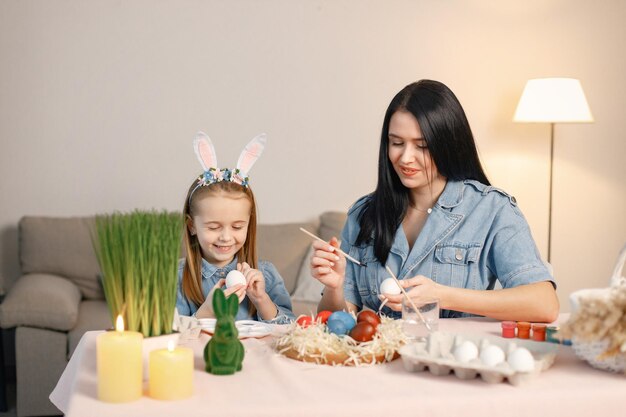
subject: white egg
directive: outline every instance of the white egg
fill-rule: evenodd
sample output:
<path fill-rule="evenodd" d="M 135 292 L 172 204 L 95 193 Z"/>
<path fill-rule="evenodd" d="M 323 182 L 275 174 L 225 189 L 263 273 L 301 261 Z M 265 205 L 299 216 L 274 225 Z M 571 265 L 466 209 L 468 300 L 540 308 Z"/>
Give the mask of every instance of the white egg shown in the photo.
<path fill-rule="evenodd" d="M 227 275 L 225 281 L 226 288 L 229 288 L 234 286 L 240 284 L 246 285 L 246 281 L 245 277 L 240 271 L 236 270 L 231 270 Z"/>
<path fill-rule="evenodd" d="M 523 347 L 519 347 L 510 353 L 507 361 L 512 368 L 516 371 L 521 372 L 530 372 L 534 370 L 535 366 L 534 358 L 533 357 L 529 350 Z"/>
<path fill-rule="evenodd" d="M 466 363 L 472 361 L 478 357 L 478 348 L 473 342 L 469 341 L 464 341 L 454 349 L 454 355 L 455 359 L 459 362 Z"/>
<path fill-rule="evenodd" d="M 381 283 L 380 288 L 380 294 L 388 294 L 393 295 L 400 294 L 401 290 L 393 278 L 387 278 Z"/>
<path fill-rule="evenodd" d="M 517 344 L 513 342 L 511 342 L 507 344 L 507 357 L 511 355 L 511 353 L 517 349 Z"/>
<path fill-rule="evenodd" d="M 495 345 L 487 345 L 482 349 L 480 354 L 480 358 L 483 363 L 488 366 L 495 366 L 505 361 L 505 354 L 503 350 L 499 346 Z"/>

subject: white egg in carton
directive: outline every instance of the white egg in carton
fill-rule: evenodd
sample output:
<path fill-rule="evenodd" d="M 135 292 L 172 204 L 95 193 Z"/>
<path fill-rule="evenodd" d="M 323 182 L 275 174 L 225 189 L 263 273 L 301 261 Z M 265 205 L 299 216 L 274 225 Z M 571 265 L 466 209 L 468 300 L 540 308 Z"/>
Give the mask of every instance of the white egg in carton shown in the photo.
<path fill-rule="evenodd" d="M 488 335 L 454 334 L 442 332 L 434 332 L 423 342 L 417 342 L 405 345 L 399 350 L 405 369 L 415 372 L 429 370 L 432 375 L 448 375 L 451 371 L 459 378 L 464 380 L 476 378 L 478 374 L 487 383 L 498 383 L 507 380 L 513 385 L 517 385 L 533 378 L 553 364 L 558 348 L 557 344 L 520 339 L 508 339 Z"/>

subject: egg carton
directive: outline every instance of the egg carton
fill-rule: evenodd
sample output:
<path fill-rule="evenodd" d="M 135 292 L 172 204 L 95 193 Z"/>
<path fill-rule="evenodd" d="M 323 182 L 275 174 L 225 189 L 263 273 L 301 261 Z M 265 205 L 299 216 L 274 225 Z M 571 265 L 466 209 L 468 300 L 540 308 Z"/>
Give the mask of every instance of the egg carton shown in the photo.
<path fill-rule="evenodd" d="M 520 339 L 505 339 L 498 336 L 434 332 L 425 341 L 408 344 L 402 347 L 399 352 L 406 370 L 413 372 L 418 372 L 427 370 L 434 375 L 447 375 L 452 372 L 459 378 L 463 380 L 475 379 L 479 375 L 483 381 L 490 383 L 499 383 L 505 380 L 515 386 L 533 379 L 543 371 L 549 368 L 554 362 L 558 348 L 557 344 Z M 479 357 L 468 362 L 461 362 L 456 359 L 453 353 L 456 347 L 465 341 L 470 341 L 478 347 L 479 351 L 490 345 L 495 345 L 501 348 L 506 354 L 507 359 L 512 351 L 520 347 L 526 348 L 532 355 L 534 363 L 533 370 L 526 372 L 516 371 L 506 360 L 494 366 L 489 366 L 482 362 Z"/>

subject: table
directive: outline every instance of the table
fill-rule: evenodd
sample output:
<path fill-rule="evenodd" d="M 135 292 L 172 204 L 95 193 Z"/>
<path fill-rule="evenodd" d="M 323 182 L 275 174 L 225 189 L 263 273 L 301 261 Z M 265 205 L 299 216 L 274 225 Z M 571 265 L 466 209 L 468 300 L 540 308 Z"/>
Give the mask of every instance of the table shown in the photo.
<path fill-rule="evenodd" d="M 577 416 L 622 416 L 626 407 L 626 380 L 624 376 L 597 370 L 577 358 L 570 347 L 561 345 L 553 366 L 525 385 L 515 387 L 507 383 L 489 384 L 479 379 L 464 381 L 451 374 L 447 376 L 436 376 L 426 372 L 411 373 L 405 370 L 400 359 L 386 364 L 358 368 L 318 365 L 300 362 L 286 358 L 274 352 L 271 337 L 243 340 L 246 353 L 242 371 L 232 376 L 217 376 L 205 373 L 202 352 L 208 336 L 189 342 L 195 353 L 194 394 L 190 399 L 170 402 L 155 400 L 144 395 L 139 401 L 123 404 L 109 404 L 97 401 L 96 353 L 95 340 L 100 332 L 87 332 L 81 340 L 50 398 L 53 403 L 69 417 L 89 415 L 110 417 L 148 415 L 152 417 L 177 415 L 190 416 L 296 416 L 300 417 L 336 415 L 344 417 L 359 416 L 421 415 L 430 417 L 441 416 L 530 416 L 534 415 Z M 482 318 L 440 319 L 440 331 L 467 333 L 500 334 L 500 322 Z"/>

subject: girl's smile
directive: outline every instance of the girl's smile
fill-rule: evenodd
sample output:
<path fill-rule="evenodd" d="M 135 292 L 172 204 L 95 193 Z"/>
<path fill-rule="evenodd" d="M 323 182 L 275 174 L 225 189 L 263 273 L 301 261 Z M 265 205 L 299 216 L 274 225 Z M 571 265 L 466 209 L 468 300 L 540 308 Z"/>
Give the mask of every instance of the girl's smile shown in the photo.
<path fill-rule="evenodd" d="M 234 246 L 232 245 L 225 246 L 221 245 L 218 245 L 214 244 L 215 249 L 221 253 L 229 253 Z"/>

